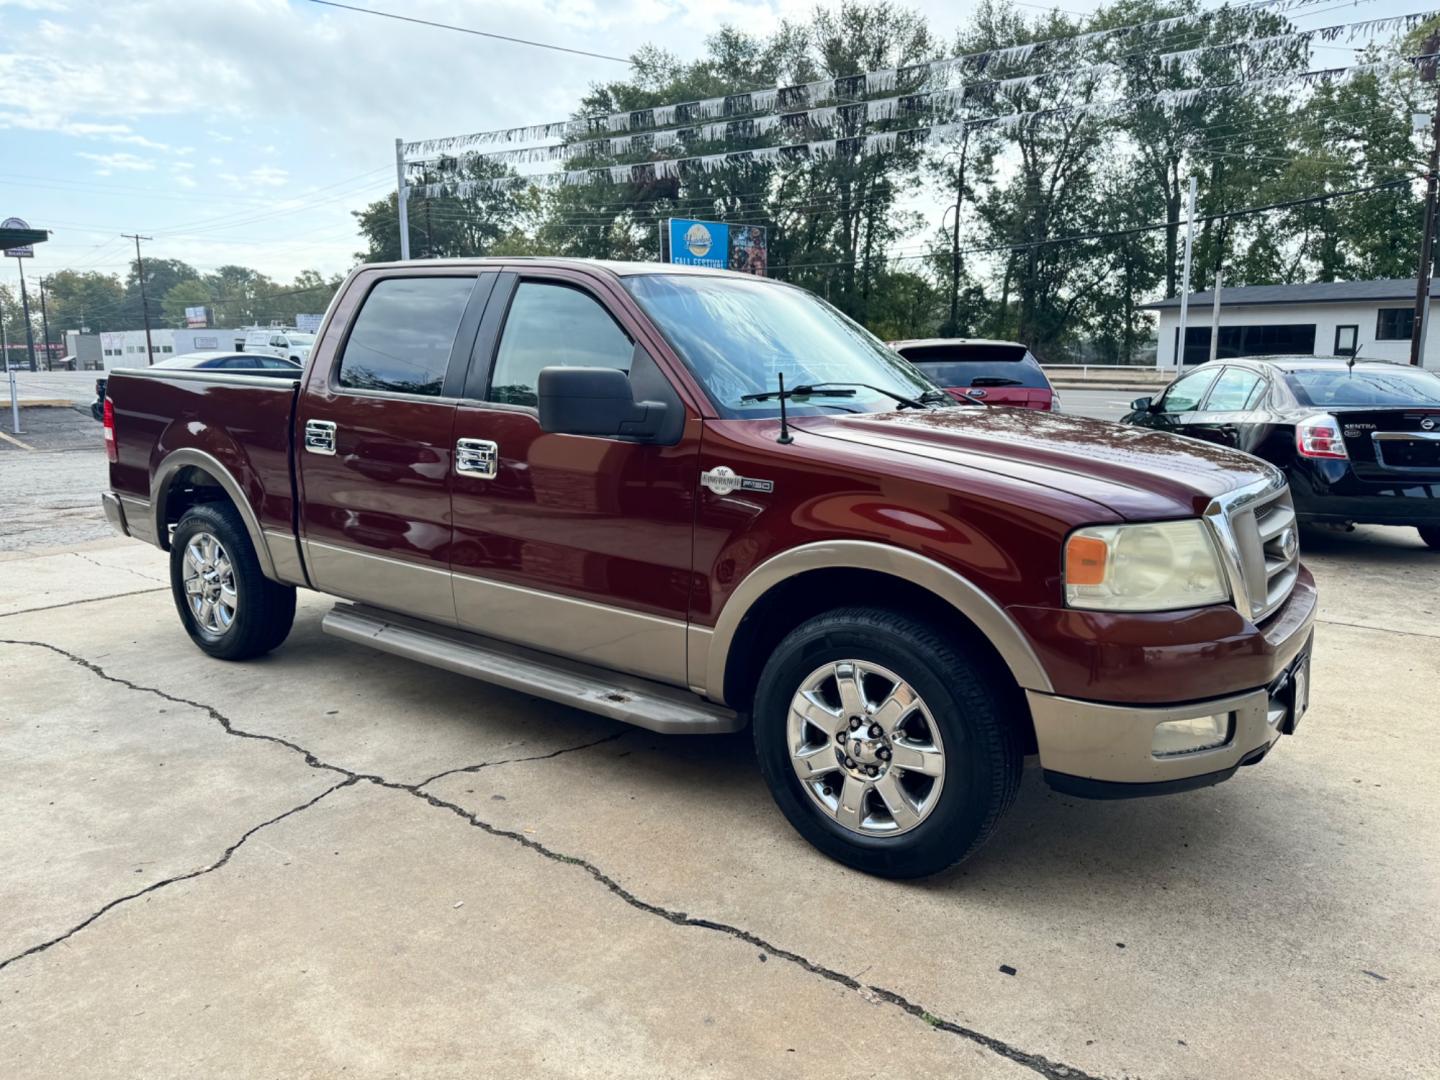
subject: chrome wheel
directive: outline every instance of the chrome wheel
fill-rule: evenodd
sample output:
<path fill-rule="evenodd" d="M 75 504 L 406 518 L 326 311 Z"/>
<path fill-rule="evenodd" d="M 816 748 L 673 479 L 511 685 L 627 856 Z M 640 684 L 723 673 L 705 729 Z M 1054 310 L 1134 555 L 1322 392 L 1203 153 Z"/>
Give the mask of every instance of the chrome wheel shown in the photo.
<path fill-rule="evenodd" d="M 233 624 L 238 608 L 238 597 L 233 566 L 223 546 L 215 536 L 208 532 L 197 532 L 187 543 L 183 564 L 183 587 L 191 613 L 200 629 L 217 636 L 225 633 Z"/>
<path fill-rule="evenodd" d="M 843 660 L 824 665 L 805 678 L 791 700 L 787 724 L 787 740 L 792 766 L 810 798 L 820 809 L 846 829 L 867 836 L 897 835 L 919 826 L 938 804 L 945 776 L 944 749 L 939 729 L 919 695 L 901 677 L 878 665 L 855 660 Z"/>

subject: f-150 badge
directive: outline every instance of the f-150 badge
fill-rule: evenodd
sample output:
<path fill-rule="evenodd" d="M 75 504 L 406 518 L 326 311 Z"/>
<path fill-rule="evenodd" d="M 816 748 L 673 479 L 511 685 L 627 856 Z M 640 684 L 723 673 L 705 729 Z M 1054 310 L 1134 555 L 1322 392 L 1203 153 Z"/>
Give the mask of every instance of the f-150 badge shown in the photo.
<path fill-rule="evenodd" d="M 701 473 L 701 483 L 709 490 L 719 496 L 741 491 L 768 493 L 774 491 L 774 483 L 769 480 L 742 477 L 726 466 L 719 466 Z"/>

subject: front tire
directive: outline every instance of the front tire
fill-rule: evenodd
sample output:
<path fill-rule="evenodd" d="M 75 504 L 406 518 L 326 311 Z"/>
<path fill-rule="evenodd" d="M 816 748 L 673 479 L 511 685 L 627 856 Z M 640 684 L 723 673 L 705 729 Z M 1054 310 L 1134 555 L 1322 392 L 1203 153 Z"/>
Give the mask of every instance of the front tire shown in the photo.
<path fill-rule="evenodd" d="M 761 770 L 779 807 L 798 832 L 824 853 L 856 869 L 886 877 L 911 878 L 936 873 L 966 858 L 983 844 L 1015 797 L 1023 764 L 1019 728 L 1003 714 L 1003 692 L 984 677 L 978 666 L 928 623 L 883 609 L 853 608 L 833 611 L 803 623 L 778 645 L 761 675 L 754 703 L 753 732 Z"/>
<path fill-rule="evenodd" d="M 1419 535 L 1424 543 L 1433 549 L 1440 550 L 1440 526 L 1423 526 L 1418 528 Z"/>
<path fill-rule="evenodd" d="M 237 511 L 227 503 L 204 503 L 192 507 L 183 514 L 171 538 L 170 565 L 173 597 L 185 630 L 201 650 L 218 659 L 242 660 L 264 655 L 284 641 L 292 626 L 296 602 L 295 589 L 272 581 L 263 576 L 253 547 Z"/>

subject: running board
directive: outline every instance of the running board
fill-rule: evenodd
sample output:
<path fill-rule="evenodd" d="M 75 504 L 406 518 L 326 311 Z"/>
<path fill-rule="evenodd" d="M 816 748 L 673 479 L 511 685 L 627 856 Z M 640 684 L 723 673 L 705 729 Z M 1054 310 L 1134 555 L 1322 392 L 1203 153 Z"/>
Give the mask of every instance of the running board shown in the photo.
<path fill-rule="evenodd" d="M 361 605 L 340 604 L 323 617 L 322 630 L 334 636 L 520 692 L 557 702 L 656 732 L 668 734 L 703 734 L 733 732 L 743 728 L 743 719 L 732 710 L 703 701 L 693 693 L 648 680 L 573 661 L 468 632 L 415 621 Z"/>

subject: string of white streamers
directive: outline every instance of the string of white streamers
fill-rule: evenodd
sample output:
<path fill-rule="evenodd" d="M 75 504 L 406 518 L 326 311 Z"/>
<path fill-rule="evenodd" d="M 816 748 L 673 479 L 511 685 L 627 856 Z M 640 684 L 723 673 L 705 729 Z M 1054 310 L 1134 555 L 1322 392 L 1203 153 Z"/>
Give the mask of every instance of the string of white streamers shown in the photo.
<path fill-rule="evenodd" d="M 1042 118 L 1085 116 L 1094 119 L 1112 119 L 1145 102 L 1166 109 L 1183 109 L 1206 97 L 1235 92 L 1263 92 L 1297 84 L 1341 83 L 1365 74 L 1386 74 L 1436 59 L 1439 53 L 1413 57 L 1238 81 L 1221 86 L 1170 90 L 1136 97 L 1023 112 L 966 121 L 929 125 L 838 140 L 832 139 L 730 152 L 528 176 L 440 182 L 406 187 L 408 195 L 428 198 L 469 197 L 483 191 L 526 186 L 546 187 L 583 185 L 602 179 L 621 184 L 642 180 L 679 178 L 690 171 L 712 173 L 733 166 L 771 165 L 798 158 L 826 160 L 845 154 L 859 156 L 894 152 L 902 136 L 912 144 L 943 140 L 967 129 L 992 128 L 1011 133 Z"/>
<path fill-rule="evenodd" d="M 404 143 L 401 150 L 406 159 L 458 154 L 478 146 L 562 139 L 599 132 L 615 132 L 666 127 L 677 122 L 677 113 L 684 109 L 686 122 L 725 117 L 728 102 L 749 98 L 749 112 L 767 112 L 782 108 L 818 105 L 850 97 L 893 91 L 901 74 L 894 67 L 852 76 L 818 80 L 797 86 L 778 89 L 769 88 L 692 102 L 667 104 L 650 109 L 618 112 L 582 118 L 506 128 Z M 1322 3 L 1329 0 L 1254 0 L 1231 7 L 1203 10 L 1169 18 L 942 59 L 905 69 L 907 76 L 924 78 L 947 77 L 967 66 L 1022 63 L 1040 49 L 1056 44 L 1080 48 L 1105 38 L 1149 32 L 1160 33 L 1181 27 L 1200 25 L 1221 12 L 1269 8 L 1277 14 Z"/>

